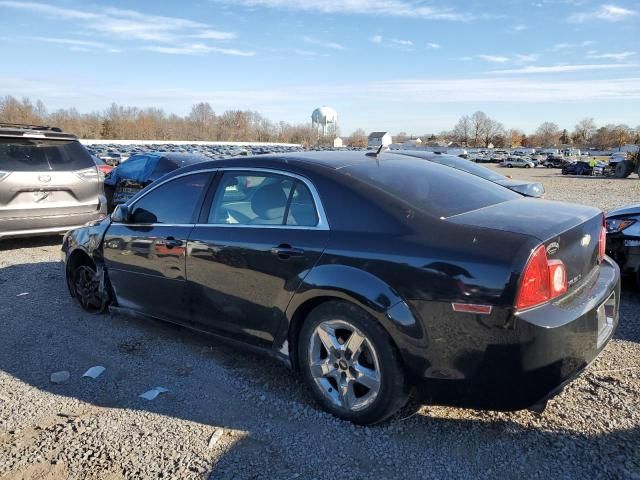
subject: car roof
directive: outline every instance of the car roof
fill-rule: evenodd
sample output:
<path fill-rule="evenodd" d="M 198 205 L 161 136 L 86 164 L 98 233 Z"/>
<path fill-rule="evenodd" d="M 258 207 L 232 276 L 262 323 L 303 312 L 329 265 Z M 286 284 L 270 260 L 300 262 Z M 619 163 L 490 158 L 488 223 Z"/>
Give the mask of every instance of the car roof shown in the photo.
<path fill-rule="evenodd" d="M 387 152 L 376 156 L 374 150 L 362 151 L 315 151 L 279 153 L 234 157 L 212 160 L 182 168 L 180 172 L 186 172 L 190 170 L 196 170 L 232 167 L 247 168 L 271 168 L 292 167 L 304 168 L 311 166 L 319 166 L 334 170 L 338 170 L 350 166 L 362 164 L 374 164 L 382 160 L 404 159 L 408 157 Z"/>
<path fill-rule="evenodd" d="M 43 138 L 50 139 L 73 140 L 78 140 L 75 135 L 63 132 L 60 128 L 48 126 L 14 123 L 0 122 L 0 137 L 27 138 Z"/>

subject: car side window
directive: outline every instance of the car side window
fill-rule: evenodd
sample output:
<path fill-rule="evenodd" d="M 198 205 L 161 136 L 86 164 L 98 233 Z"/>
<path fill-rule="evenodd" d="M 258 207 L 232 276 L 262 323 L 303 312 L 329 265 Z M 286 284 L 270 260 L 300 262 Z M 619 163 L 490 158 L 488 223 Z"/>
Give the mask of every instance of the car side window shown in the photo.
<path fill-rule="evenodd" d="M 318 223 L 317 213 L 314 201 L 311 193 L 308 187 L 301 181 L 296 181 L 290 202 L 287 218 L 286 225 L 307 226 L 316 226 Z"/>
<path fill-rule="evenodd" d="M 313 226 L 317 224 L 317 219 L 313 198 L 306 185 L 298 180 L 285 175 L 257 172 L 225 172 L 219 185 L 210 211 L 208 220 L 208 224 L 245 225 L 295 225 Z"/>
<path fill-rule="evenodd" d="M 209 173 L 199 173 L 180 177 L 163 184 L 148 193 L 133 205 L 130 218 L 130 223 L 145 224 L 186 224 L 193 223 L 194 212 L 199 200 L 205 189 L 209 177 Z"/>

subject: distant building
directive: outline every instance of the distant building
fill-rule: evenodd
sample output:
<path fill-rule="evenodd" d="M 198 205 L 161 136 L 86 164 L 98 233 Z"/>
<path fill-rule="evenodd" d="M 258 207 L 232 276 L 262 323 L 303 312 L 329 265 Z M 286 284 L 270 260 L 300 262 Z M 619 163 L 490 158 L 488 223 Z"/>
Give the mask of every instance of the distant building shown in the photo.
<path fill-rule="evenodd" d="M 378 148 L 381 146 L 388 146 L 392 144 L 392 139 L 391 135 L 387 132 L 372 132 L 368 138 L 368 147 L 374 148 Z"/>
<path fill-rule="evenodd" d="M 333 147 L 336 148 L 343 148 L 343 141 L 340 137 L 336 137 L 333 142 Z"/>

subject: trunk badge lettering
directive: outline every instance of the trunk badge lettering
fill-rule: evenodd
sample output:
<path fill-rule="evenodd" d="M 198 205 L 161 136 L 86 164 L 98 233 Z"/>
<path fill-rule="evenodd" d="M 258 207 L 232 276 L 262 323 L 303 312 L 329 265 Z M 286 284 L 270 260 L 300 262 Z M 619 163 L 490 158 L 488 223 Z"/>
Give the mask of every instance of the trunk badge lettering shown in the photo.
<path fill-rule="evenodd" d="M 39 181 L 43 183 L 49 183 L 51 180 L 51 176 L 49 175 L 39 175 L 38 178 Z"/>
<path fill-rule="evenodd" d="M 559 249 L 559 243 L 557 242 L 553 242 L 549 244 L 546 249 L 548 255 L 553 255 L 557 253 Z"/>
<path fill-rule="evenodd" d="M 587 234 L 583 236 L 581 240 L 581 245 L 584 247 L 588 247 L 591 241 L 591 235 Z"/>

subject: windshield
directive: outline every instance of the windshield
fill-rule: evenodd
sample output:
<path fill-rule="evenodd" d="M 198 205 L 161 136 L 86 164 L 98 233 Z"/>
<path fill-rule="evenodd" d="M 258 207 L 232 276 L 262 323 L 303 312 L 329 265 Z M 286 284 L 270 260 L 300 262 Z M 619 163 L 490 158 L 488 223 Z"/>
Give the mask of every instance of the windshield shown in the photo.
<path fill-rule="evenodd" d="M 62 140 L 15 138 L 0 138 L 0 171 L 73 171 L 85 169 L 95 166 L 88 152 L 79 142 L 72 140 Z"/>

